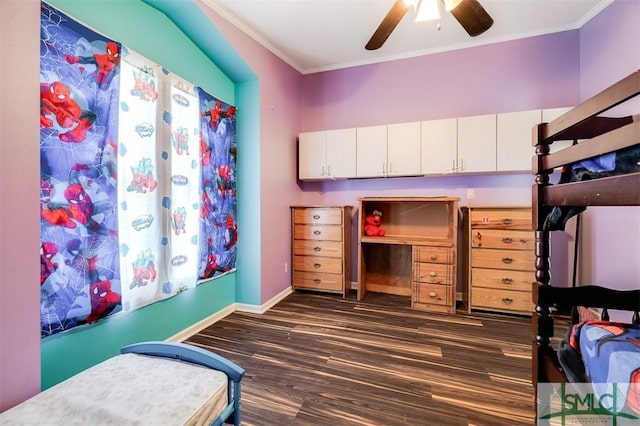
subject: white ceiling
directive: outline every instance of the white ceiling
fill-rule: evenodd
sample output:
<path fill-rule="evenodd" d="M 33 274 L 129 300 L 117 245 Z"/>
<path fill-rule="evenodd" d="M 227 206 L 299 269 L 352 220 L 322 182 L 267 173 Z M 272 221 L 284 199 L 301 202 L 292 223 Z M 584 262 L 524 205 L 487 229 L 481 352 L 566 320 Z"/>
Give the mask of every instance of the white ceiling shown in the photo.
<path fill-rule="evenodd" d="M 411 9 L 398 25 L 382 48 L 374 51 L 365 51 L 365 45 L 395 0 L 202 0 L 204 4 L 224 17 L 300 72 L 305 74 L 447 51 L 579 28 L 615 0 L 480 0 L 481 4 L 494 20 L 493 26 L 482 35 L 471 38 L 451 15 L 443 10 L 439 30 L 437 21 L 415 22 L 415 12 Z"/>

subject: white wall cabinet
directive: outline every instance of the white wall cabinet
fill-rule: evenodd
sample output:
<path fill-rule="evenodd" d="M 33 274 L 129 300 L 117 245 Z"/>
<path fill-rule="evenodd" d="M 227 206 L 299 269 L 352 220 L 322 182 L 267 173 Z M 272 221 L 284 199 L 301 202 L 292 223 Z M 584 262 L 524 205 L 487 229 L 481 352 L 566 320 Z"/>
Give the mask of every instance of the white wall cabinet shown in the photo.
<path fill-rule="evenodd" d="M 387 126 L 388 137 L 387 144 L 387 176 L 413 176 L 421 174 L 421 122 L 408 122 L 410 123 L 391 124 Z"/>
<path fill-rule="evenodd" d="M 387 125 L 377 126 L 360 127 L 356 129 L 356 144 L 357 148 L 356 165 L 356 173 L 357 177 L 382 177 L 386 176 L 387 153 Z"/>
<path fill-rule="evenodd" d="M 299 136 L 299 171 L 298 176 L 300 180 L 339 179 L 356 177 L 356 128 L 302 133 Z"/>
<path fill-rule="evenodd" d="M 422 174 L 446 174 L 455 172 L 457 163 L 457 118 L 451 118 L 449 119 L 443 119 L 424 121 L 421 124 L 422 130 L 421 134 L 422 144 Z"/>
<path fill-rule="evenodd" d="M 497 170 L 496 165 L 496 114 L 462 117 L 457 119 L 458 138 L 457 141 L 457 157 L 456 172 L 461 173 L 494 172 Z"/>
<path fill-rule="evenodd" d="M 358 177 L 414 176 L 421 174 L 420 155 L 421 148 L 420 143 L 420 122 L 412 122 L 408 123 L 394 124 L 384 126 L 374 126 L 357 128 L 357 152 L 356 171 Z"/>
<path fill-rule="evenodd" d="M 506 113 L 497 114 L 497 171 L 531 171 L 532 161 L 532 156 L 536 153 L 532 143 L 532 137 L 533 127 L 541 122 L 542 115 L 541 109 Z"/>

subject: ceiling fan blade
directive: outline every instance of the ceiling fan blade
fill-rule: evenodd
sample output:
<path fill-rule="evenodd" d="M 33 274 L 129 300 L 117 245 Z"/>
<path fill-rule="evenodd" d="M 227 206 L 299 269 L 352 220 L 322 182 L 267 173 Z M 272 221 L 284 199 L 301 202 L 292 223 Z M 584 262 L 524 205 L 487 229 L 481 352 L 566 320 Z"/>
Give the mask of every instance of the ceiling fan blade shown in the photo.
<path fill-rule="evenodd" d="M 368 42 L 365 47 L 368 50 L 375 50 L 379 48 L 383 45 L 397 25 L 405 15 L 411 6 L 409 3 L 404 0 L 397 0 L 382 21 Z"/>
<path fill-rule="evenodd" d="M 472 37 L 478 36 L 487 30 L 492 26 L 494 21 L 479 2 L 478 0 L 461 0 L 461 2 L 454 8 L 449 11 L 466 31 Z"/>

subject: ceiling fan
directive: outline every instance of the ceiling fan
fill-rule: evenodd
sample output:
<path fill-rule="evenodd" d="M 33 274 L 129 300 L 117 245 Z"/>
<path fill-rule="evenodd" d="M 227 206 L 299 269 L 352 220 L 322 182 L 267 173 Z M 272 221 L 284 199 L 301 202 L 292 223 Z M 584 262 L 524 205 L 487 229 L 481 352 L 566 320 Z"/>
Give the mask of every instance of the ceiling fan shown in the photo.
<path fill-rule="evenodd" d="M 478 36 L 490 28 L 493 24 L 493 20 L 483 7 L 478 0 L 443 0 L 446 10 L 450 12 L 471 37 Z M 425 7 L 427 2 L 438 8 L 437 0 L 396 0 L 391 8 L 378 27 L 365 47 L 368 50 L 376 50 L 382 46 L 395 28 L 411 7 Z"/>

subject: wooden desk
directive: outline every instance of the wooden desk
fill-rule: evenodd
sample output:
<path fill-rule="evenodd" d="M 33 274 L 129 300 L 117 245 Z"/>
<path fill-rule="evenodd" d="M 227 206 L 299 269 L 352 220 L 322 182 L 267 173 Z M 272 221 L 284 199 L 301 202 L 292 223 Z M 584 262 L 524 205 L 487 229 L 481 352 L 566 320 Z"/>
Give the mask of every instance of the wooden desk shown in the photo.
<path fill-rule="evenodd" d="M 410 296 L 412 308 L 433 311 L 454 313 L 457 267 L 458 197 L 363 197 L 359 198 L 358 281 L 357 297 L 360 301 L 368 291 L 399 295 Z M 385 230 L 385 236 L 369 237 L 364 234 L 365 216 L 375 210 L 382 211 L 382 223 L 381 228 Z"/>

